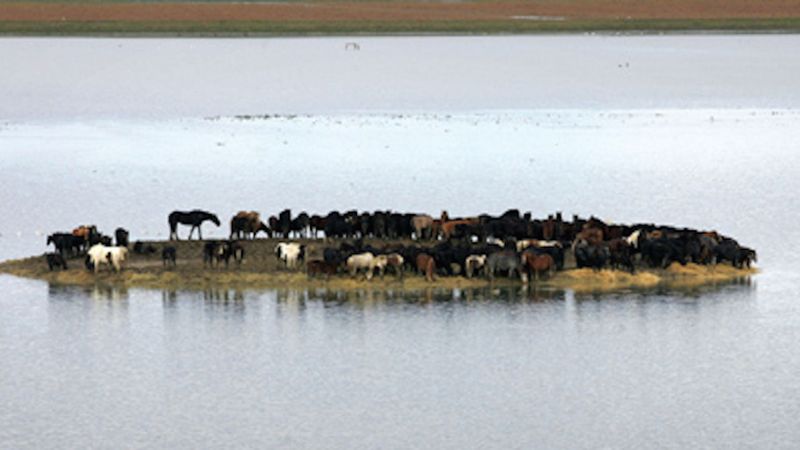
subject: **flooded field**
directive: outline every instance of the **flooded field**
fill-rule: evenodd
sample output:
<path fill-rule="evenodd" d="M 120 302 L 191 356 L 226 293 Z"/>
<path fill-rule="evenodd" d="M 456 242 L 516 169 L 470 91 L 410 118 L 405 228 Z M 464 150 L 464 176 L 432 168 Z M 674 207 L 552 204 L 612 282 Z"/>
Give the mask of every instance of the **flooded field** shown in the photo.
<path fill-rule="evenodd" d="M 69 287 L 0 274 L 0 448 L 114 447 L 465 448 L 728 447 L 795 448 L 800 440 L 800 360 L 795 349 L 800 328 L 799 221 L 800 80 L 796 75 L 798 36 L 723 36 L 619 37 L 568 36 L 529 38 L 359 38 L 361 53 L 343 51 L 345 39 L 229 40 L 1 39 L 0 57 L 15 69 L 0 71 L 0 135 L 0 261 L 44 253 L 46 233 L 92 222 L 107 231 L 125 225 L 134 239 L 165 239 L 169 211 L 199 207 L 218 212 L 224 227 L 206 226 L 204 236 L 225 237 L 228 218 L 241 208 L 273 215 L 285 207 L 312 212 L 388 209 L 464 215 L 518 208 L 542 217 L 558 210 L 620 222 L 651 222 L 717 229 L 758 250 L 761 273 L 748 280 L 681 289 L 627 289 L 612 293 L 502 286 L 493 288 L 349 289 L 142 289 L 108 286 Z"/>

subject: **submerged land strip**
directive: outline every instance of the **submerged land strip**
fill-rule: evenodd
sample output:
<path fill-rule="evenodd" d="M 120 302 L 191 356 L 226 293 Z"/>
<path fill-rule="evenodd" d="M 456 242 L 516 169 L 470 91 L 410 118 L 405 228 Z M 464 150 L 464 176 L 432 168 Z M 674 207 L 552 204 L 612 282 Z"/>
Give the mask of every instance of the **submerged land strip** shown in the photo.
<path fill-rule="evenodd" d="M 483 276 L 468 278 L 462 276 L 438 277 L 433 281 L 427 281 L 422 275 L 409 271 L 400 276 L 391 272 L 367 281 L 362 274 L 352 277 L 345 273 L 329 276 L 308 276 L 303 268 L 288 269 L 275 257 L 273 250 L 279 239 L 259 239 L 242 242 L 247 254 L 241 266 L 232 261 L 229 266 L 210 267 L 204 264 L 202 254 L 203 241 L 155 241 L 143 242 L 145 248 L 154 249 L 148 253 L 131 253 L 122 271 L 115 273 L 105 266 L 96 274 L 85 268 L 81 257 L 68 259 L 69 270 L 49 270 L 44 255 L 9 261 L 0 263 L 0 272 L 20 277 L 42 280 L 54 285 L 73 286 L 105 286 L 127 288 L 198 290 L 213 288 L 259 289 L 291 288 L 295 289 L 322 288 L 341 291 L 364 289 L 398 289 L 416 291 L 433 288 L 452 289 L 480 288 L 496 286 L 525 286 L 519 279 L 497 278 L 492 282 Z M 700 265 L 690 263 L 684 266 L 674 263 L 665 269 L 640 269 L 633 273 L 621 270 L 575 269 L 574 262 L 567 260 L 567 269 L 538 280 L 530 280 L 527 287 L 548 289 L 570 289 L 580 292 L 604 292 L 624 290 L 657 288 L 686 289 L 748 281 L 758 271 L 754 268 L 734 268 L 730 264 Z M 166 246 L 175 246 L 179 257 L 175 267 L 162 265 L 161 250 Z M 324 245 L 319 241 L 308 240 L 309 255 L 320 252 Z"/>
<path fill-rule="evenodd" d="M 401 1 L 377 0 L 352 1 L 316 0 L 275 2 L 257 1 L 136 1 L 120 0 L 58 1 L 13 0 L 0 3 L 0 35 L 132 35 L 205 36 L 384 34 L 481 34 L 591 32 L 665 32 L 710 31 L 746 32 L 755 31 L 800 32 L 800 0 L 553 0 Z"/>

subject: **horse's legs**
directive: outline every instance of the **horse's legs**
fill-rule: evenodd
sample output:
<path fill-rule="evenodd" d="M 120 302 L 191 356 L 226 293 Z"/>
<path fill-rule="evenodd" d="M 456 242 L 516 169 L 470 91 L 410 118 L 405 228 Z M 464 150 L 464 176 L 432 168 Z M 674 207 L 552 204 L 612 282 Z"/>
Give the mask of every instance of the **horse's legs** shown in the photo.
<path fill-rule="evenodd" d="M 198 233 L 198 239 L 202 241 L 203 237 L 202 239 L 201 226 L 202 225 L 198 225 L 197 227 Z"/>

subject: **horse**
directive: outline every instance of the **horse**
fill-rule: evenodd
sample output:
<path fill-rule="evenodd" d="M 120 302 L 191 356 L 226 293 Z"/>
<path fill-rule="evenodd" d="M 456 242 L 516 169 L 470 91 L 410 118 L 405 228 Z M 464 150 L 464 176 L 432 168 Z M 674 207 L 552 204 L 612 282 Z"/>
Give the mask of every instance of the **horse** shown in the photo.
<path fill-rule="evenodd" d="M 591 244 L 585 240 L 580 239 L 576 239 L 574 246 L 574 254 L 577 268 L 582 268 L 589 267 L 595 270 L 601 270 L 606 264 L 610 257 L 610 252 L 607 246 L 601 243 L 599 244 Z"/>
<path fill-rule="evenodd" d="M 224 252 L 224 248 L 221 242 L 217 241 L 209 241 L 204 244 L 203 252 L 203 256 L 204 266 L 207 265 L 211 267 L 220 265 L 218 264 Z"/>
<path fill-rule="evenodd" d="M 91 242 L 98 234 L 97 227 L 94 225 L 82 225 L 72 230 L 72 235 L 76 237 L 82 238 L 86 242 Z M 95 241 L 92 245 L 96 243 Z"/>
<path fill-rule="evenodd" d="M 745 266 L 749 269 L 752 262 L 757 262 L 757 255 L 755 250 L 745 247 L 740 247 L 738 254 L 739 269 Z"/>
<path fill-rule="evenodd" d="M 424 214 L 420 215 L 416 215 L 411 218 L 411 224 L 415 234 L 417 240 L 420 240 L 424 238 L 431 238 L 433 234 L 432 232 L 433 222 L 433 218 L 429 215 Z"/>
<path fill-rule="evenodd" d="M 127 247 L 129 244 L 129 232 L 123 228 L 117 228 L 115 231 L 116 246 Z"/>
<path fill-rule="evenodd" d="M 465 260 L 465 273 L 467 278 L 472 278 L 472 276 L 477 274 L 485 265 L 487 257 L 484 253 L 480 255 L 469 255 Z"/>
<path fill-rule="evenodd" d="M 295 268 L 298 262 L 304 259 L 305 255 L 305 246 L 297 243 L 279 243 L 274 247 L 274 252 L 277 258 L 283 262 L 287 268 Z"/>
<path fill-rule="evenodd" d="M 278 220 L 279 224 L 279 228 L 276 228 L 284 238 L 289 238 L 291 230 L 291 209 L 285 209 L 279 213 Z"/>
<path fill-rule="evenodd" d="M 75 236 L 69 233 L 54 233 L 47 236 L 46 246 L 52 243 L 55 247 L 56 251 L 63 256 L 65 255 L 81 253 L 80 252 L 85 243 L 82 237 Z"/>
<path fill-rule="evenodd" d="M 307 261 L 306 266 L 306 273 L 309 278 L 314 277 L 319 274 L 324 274 L 328 279 L 331 275 L 335 275 L 338 271 L 339 264 L 338 263 L 315 259 Z"/>
<path fill-rule="evenodd" d="M 310 219 L 307 213 L 301 212 L 296 218 L 291 220 L 290 225 L 290 232 L 296 233 L 296 237 L 305 238 L 307 234 L 307 231 L 310 225 Z"/>
<path fill-rule="evenodd" d="M 370 271 L 372 271 L 377 268 L 382 279 L 387 267 L 392 267 L 396 274 L 401 278 L 403 277 L 403 267 L 404 259 L 399 253 L 391 253 L 387 255 L 378 255 L 374 257 L 371 266 Z"/>
<path fill-rule="evenodd" d="M 268 229 L 261 221 L 259 213 L 255 211 L 240 211 L 231 219 L 230 226 L 231 230 L 229 238 L 247 239 L 251 234 L 253 239 L 258 232 L 259 231 L 265 231 L 269 237 L 270 233 Z"/>
<path fill-rule="evenodd" d="M 122 263 L 126 260 L 128 252 L 127 247 L 110 246 L 106 246 L 102 244 L 96 244 L 87 251 L 87 256 L 94 269 L 95 274 L 99 271 L 100 264 L 108 264 L 113 271 L 118 272 L 122 269 Z"/>
<path fill-rule="evenodd" d="M 584 227 L 576 236 L 574 242 L 578 243 L 577 242 L 581 240 L 585 241 L 591 245 L 598 245 L 602 243 L 604 239 L 604 231 L 600 228 L 587 226 L 588 222 Z"/>
<path fill-rule="evenodd" d="M 513 251 L 505 250 L 493 253 L 487 257 L 486 266 L 486 272 L 490 281 L 493 281 L 497 271 L 506 271 L 509 278 L 513 278 L 516 273 L 523 282 L 527 282 L 527 276 L 522 269 L 522 265 L 519 256 Z"/>
<path fill-rule="evenodd" d="M 64 270 L 68 270 L 67 264 L 65 258 L 59 253 L 47 253 L 45 256 L 48 267 L 51 272 L 54 268 L 58 267 Z"/>
<path fill-rule="evenodd" d="M 210 221 L 217 226 L 220 226 L 220 221 L 216 215 L 206 211 L 198 210 L 193 210 L 188 212 L 178 211 L 174 211 L 168 215 L 168 221 L 170 228 L 170 240 L 174 239 L 178 241 L 177 224 L 191 225 L 191 227 L 188 239 L 191 239 L 194 230 L 198 229 L 198 238 L 202 241 L 201 226 L 204 221 Z"/>
<path fill-rule="evenodd" d="M 435 278 L 436 266 L 435 259 L 431 256 L 425 253 L 421 253 L 416 256 L 416 267 L 418 272 L 424 275 L 427 281 L 433 282 Z"/>
<path fill-rule="evenodd" d="M 535 281 L 538 281 L 540 274 L 547 273 L 549 278 L 556 269 L 555 260 L 548 254 L 544 253 L 538 254 L 534 251 L 527 251 L 522 254 L 521 261 L 526 269 L 528 270 L 529 275 L 533 274 Z"/>
<path fill-rule="evenodd" d="M 137 254 L 148 255 L 156 253 L 157 249 L 153 245 L 149 244 L 145 244 L 140 241 L 136 241 L 133 246 L 133 252 Z"/>
<path fill-rule="evenodd" d="M 171 246 L 167 246 L 162 249 L 162 261 L 164 266 L 171 265 L 174 267 L 176 266 L 176 256 L 177 252 L 175 247 Z"/>
<path fill-rule="evenodd" d="M 687 262 L 678 243 L 671 239 L 664 237 L 656 239 L 649 239 L 642 242 L 641 249 L 642 257 L 643 261 L 647 261 L 651 267 L 667 268 L 673 261 L 678 262 L 682 265 L 686 265 Z"/>
<path fill-rule="evenodd" d="M 462 219 L 442 221 L 440 230 L 442 235 L 445 240 L 449 239 L 455 231 L 457 227 L 462 226 L 471 226 L 479 224 L 479 219 L 475 218 L 470 218 L 466 219 Z M 447 213 L 443 212 L 443 216 Z"/>
<path fill-rule="evenodd" d="M 231 259 L 232 257 L 237 264 L 237 266 L 241 266 L 245 255 L 245 251 L 243 246 L 239 243 L 235 241 L 229 241 L 222 245 L 221 259 L 223 259 L 225 263 L 226 268 L 228 267 L 230 258 Z"/>
<path fill-rule="evenodd" d="M 372 277 L 375 266 L 376 268 L 373 254 L 369 252 L 364 252 L 362 253 L 354 254 L 347 258 L 346 263 L 345 262 L 348 271 L 352 277 L 356 277 L 359 270 L 365 270 L 365 278 L 369 281 Z"/>
<path fill-rule="evenodd" d="M 635 267 L 633 261 L 630 241 L 626 238 L 616 238 L 608 241 L 609 256 L 611 268 L 613 269 L 624 268 L 628 269 L 633 274 L 635 271 Z"/>

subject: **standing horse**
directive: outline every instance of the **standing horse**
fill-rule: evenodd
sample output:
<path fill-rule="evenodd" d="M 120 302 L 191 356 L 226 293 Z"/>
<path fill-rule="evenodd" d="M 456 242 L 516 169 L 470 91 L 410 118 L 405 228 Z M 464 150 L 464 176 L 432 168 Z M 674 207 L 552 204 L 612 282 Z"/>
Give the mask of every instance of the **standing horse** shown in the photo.
<path fill-rule="evenodd" d="M 114 272 L 119 272 L 122 268 L 122 264 L 127 258 L 128 251 L 127 248 L 123 247 L 106 246 L 102 244 L 96 244 L 87 251 L 87 259 L 92 264 L 94 272 L 97 273 L 99 269 L 100 264 L 108 264 Z"/>
<path fill-rule="evenodd" d="M 202 240 L 201 228 L 200 227 L 204 221 L 212 221 L 215 225 L 220 226 L 220 222 L 217 216 L 209 212 L 200 210 L 193 210 L 188 212 L 178 211 L 174 211 L 168 215 L 168 219 L 170 230 L 170 240 L 174 239 L 178 241 L 177 228 L 177 224 L 191 225 L 191 227 L 188 239 L 191 239 L 195 227 L 198 231 L 199 240 Z"/>

